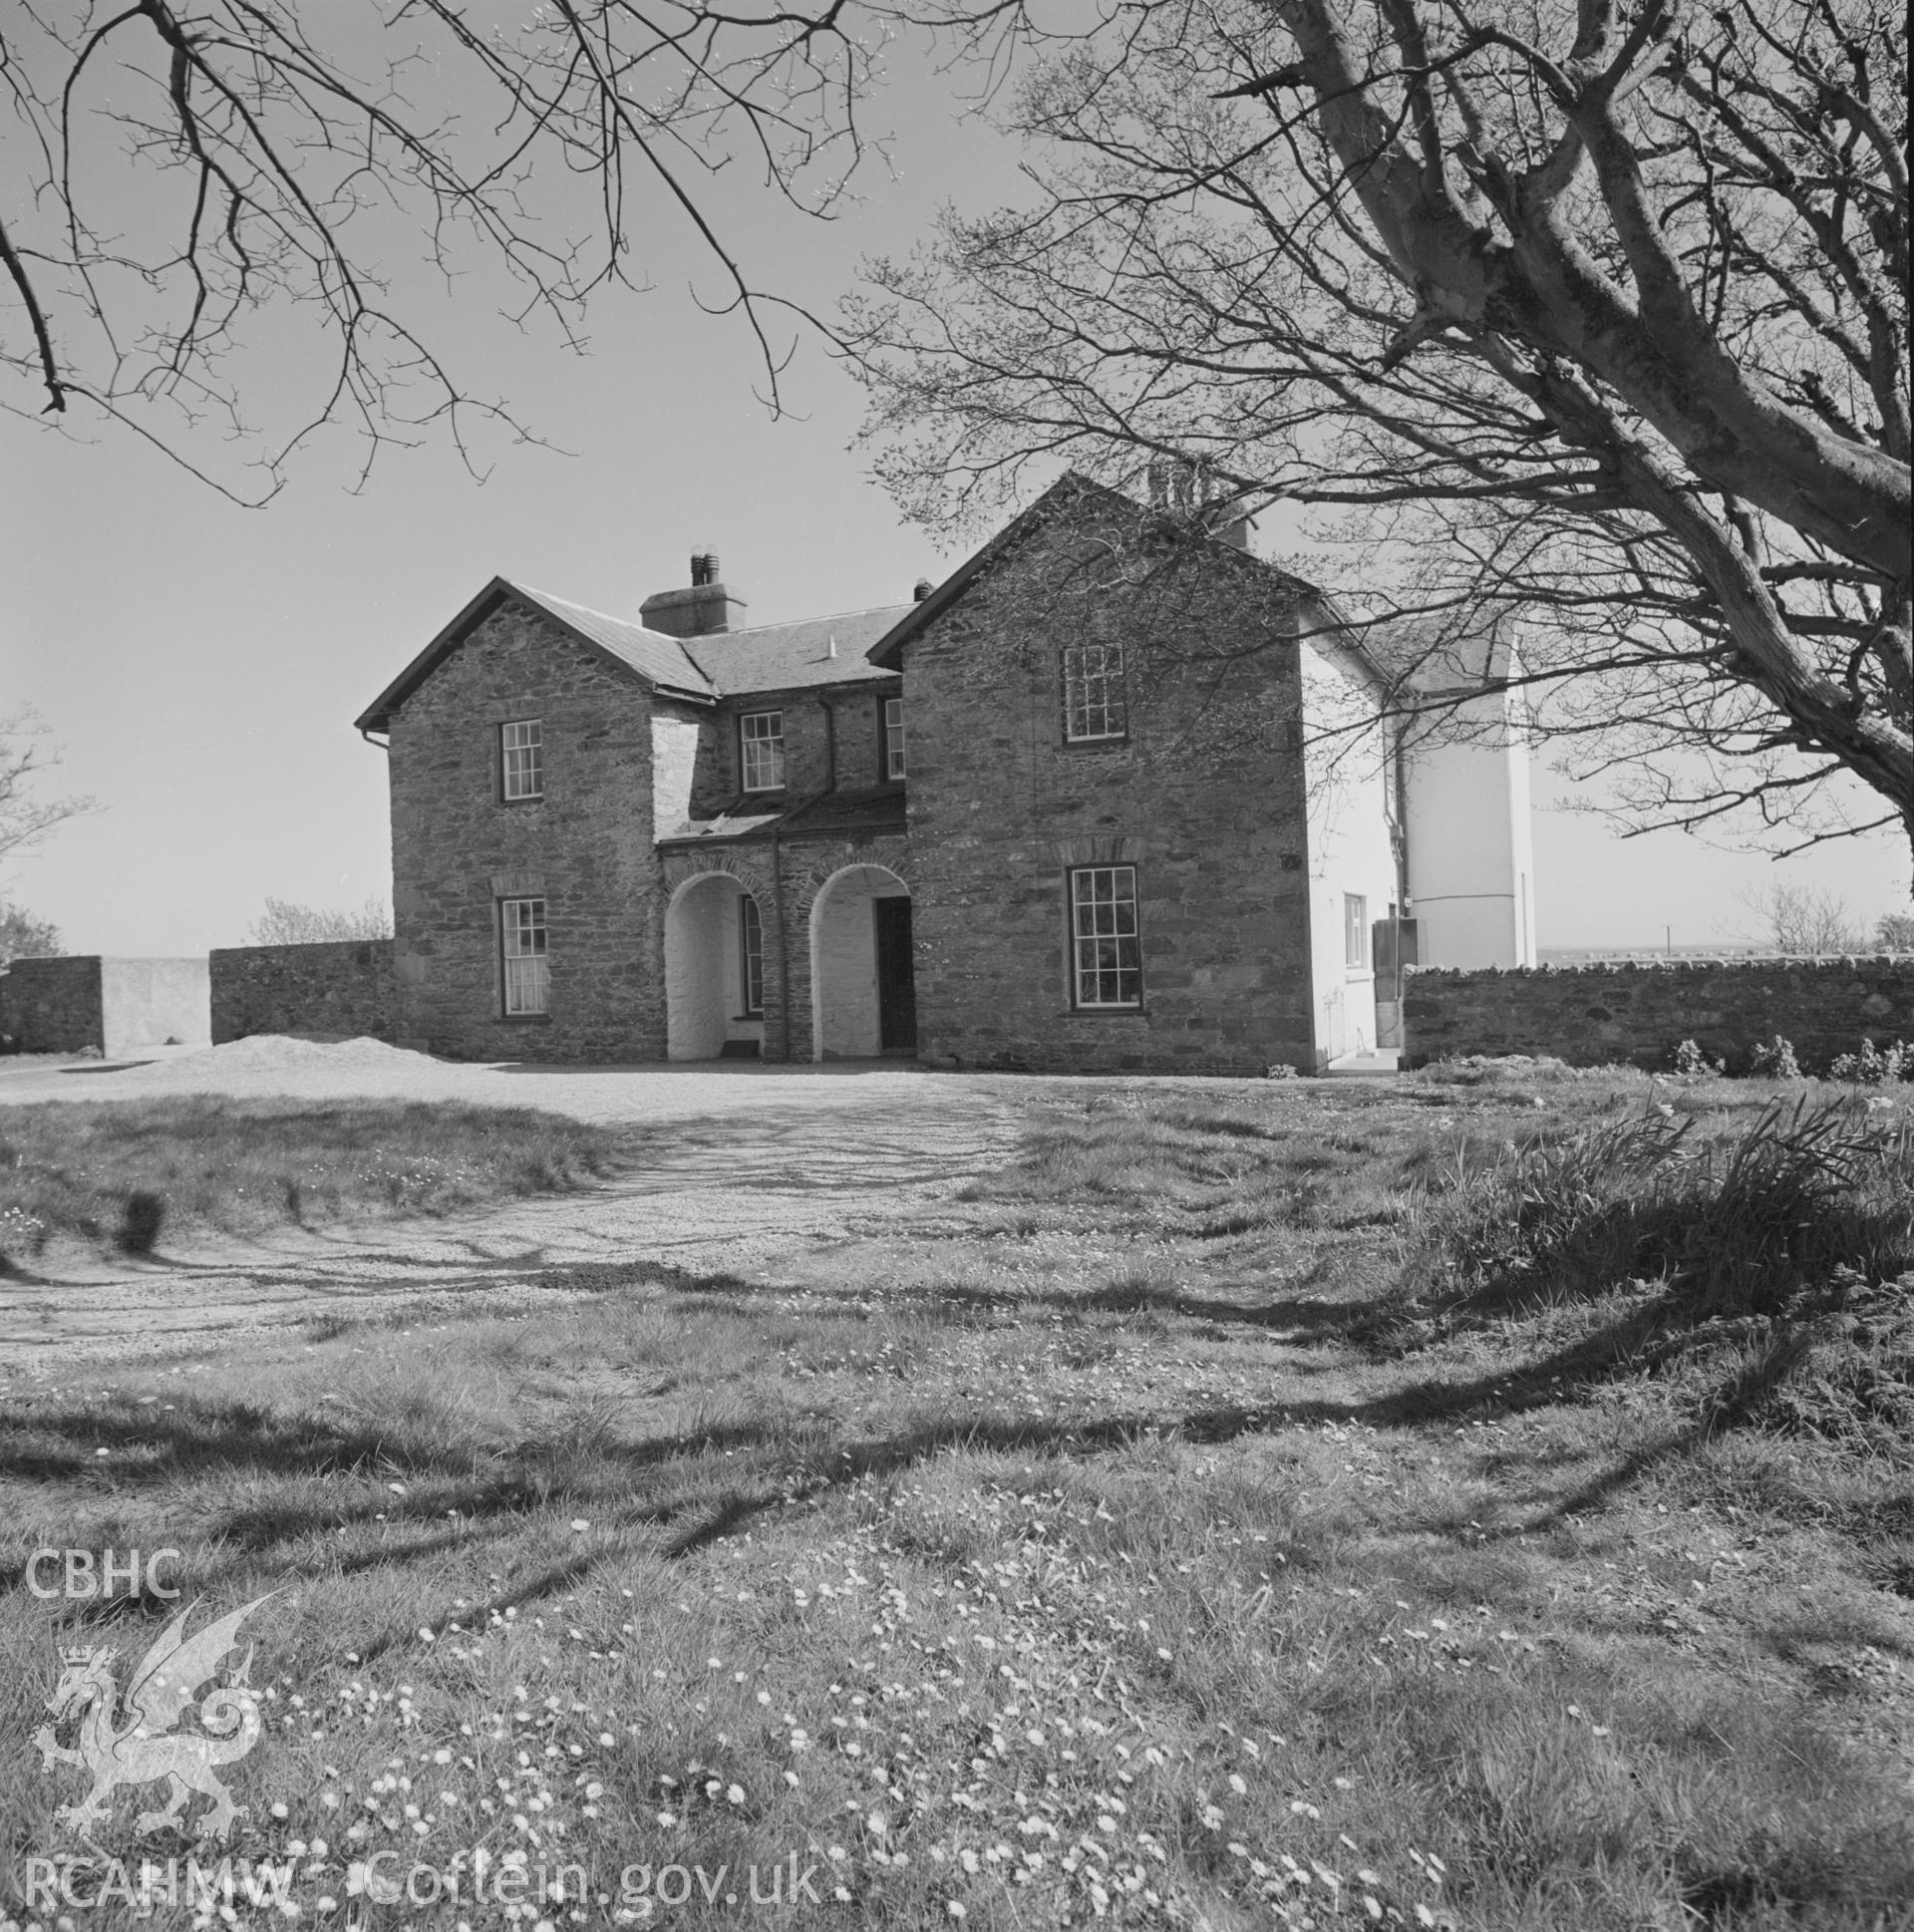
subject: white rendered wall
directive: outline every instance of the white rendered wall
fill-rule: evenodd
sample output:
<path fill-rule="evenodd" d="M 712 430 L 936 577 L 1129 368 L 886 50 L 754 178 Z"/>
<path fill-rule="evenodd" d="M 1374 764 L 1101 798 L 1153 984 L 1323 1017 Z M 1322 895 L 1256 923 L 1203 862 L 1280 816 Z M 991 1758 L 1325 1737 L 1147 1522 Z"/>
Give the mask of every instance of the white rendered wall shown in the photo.
<path fill-rule="evenodd" d="M 873 900 L 878 897 L 908 896 L 902 881 L 884 867 L 862 864 L 838 873 L 827 883 L 812 907 L 811 948 L 815 1058 L 873 1058 L 881 1052 Z"/>
<path fill-rule="evenodd" d="M 1371 681 L 1349 655 L 1305 641 L 1301 649 L 1303 718 L 1308 795 L 1308 857 L 1311 922 L 1312 1005 L 1317 1065 L 1378 1044 L 1373 957 L 1366 969 L 1350 969 L 1346 958 L 1345 894 L 1364 896 L 1366 927 L 1385 917 L 1398 895 L 1395 857 L 1387 812 L 1382 731 L 1376 720 L 1378 701 Z"/>
<path fill-rule="evenodd" d="M 1407 782 L 1409 877 L 1422 963 L 1462 969 L 1535 964 L 1534 883 L 1526 749 L 1505 722 L 1504 699 L 1492 694 L 1462 707 L 1456 714 L 1457 742 L 1424 741 L 1411 753 Z"/>
<path fill-rule="evenodd" d="M 187 1046 L 211 1043 L 208 958 L 201 955 L 187 958 L 142 959 L 104 958 L 101 962 L 103 1050 L 109 1058 L 171 1040 Z"/>
<path fill-rule="evenodd" d="M 651 719 L 653 791 L 653 824 L 659 837 L 688 821 L 700 729 L 696 720 L 676 717 L 654 708 Z"/>
<path fill-rule="evenodd" d="M 695 1060 L 718 1058 L 727 1040 L 763 1040 L 763 1021 L 744 1019 L 739 906 L 745 889 L 729 874 L 711 874 L 681 887 L 667 910 L 665 937 L 668 1059 Z"/>

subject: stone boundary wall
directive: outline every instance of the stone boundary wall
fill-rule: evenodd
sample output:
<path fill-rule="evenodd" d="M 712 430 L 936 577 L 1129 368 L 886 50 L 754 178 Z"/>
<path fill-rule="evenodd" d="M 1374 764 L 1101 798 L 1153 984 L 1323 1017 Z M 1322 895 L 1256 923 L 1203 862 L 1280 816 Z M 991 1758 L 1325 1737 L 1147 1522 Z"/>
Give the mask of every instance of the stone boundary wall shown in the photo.
<path fill-rule="evenodd" d="M 1914 1043 L 1914 954 L 1849 958 L 1682 959 L 1492 970 L 1412 969 L 1404 985 L 1408 1065 L 1470 1055 L 1549 1055 L 1576 1066 L 1626 1063 L 1653 1070 L 1668 1070 L 1682 1041 L 1691 1039 L 1732 1072 L 1747 1072 L 1752 1049 L 1780 1035 L 1792 1043 L 1803 1071 L 1819 1074 L 1836 1055 L 1857 1051 L 1864 1037 L 1882 1047 L 1898 1039 Z"/>
<path fill-rule="evenodd" d="M 338 1038 L 369 1036 L 393 1043 L 397 1036 L 393 940 L 383 939 L 215 949 L 209 955 L 212 1041 L 215 1045 L 259 1034 L 323 1035 Z"/>
<path fill-rule="evenodd" d="M 82 956 L 14 959 L 0 976 L 0 1034 L 9 1037 L 6 1051 L 25 1053 L 73 1053 L 89 1047 L 104 1053 L 105 1034 L 101 956 Z"/>

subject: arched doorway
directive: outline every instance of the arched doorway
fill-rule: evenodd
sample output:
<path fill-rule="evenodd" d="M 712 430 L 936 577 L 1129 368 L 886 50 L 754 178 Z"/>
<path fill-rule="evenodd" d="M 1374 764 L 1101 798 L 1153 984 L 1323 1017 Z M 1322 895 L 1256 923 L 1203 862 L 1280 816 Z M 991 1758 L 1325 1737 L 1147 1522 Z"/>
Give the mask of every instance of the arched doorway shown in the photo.
<path fill-rule="evenodd" d="M 706 873 L 683 883 L 672 896 L 665 917 L 665 965 L 667 1016 L 667 1057 L 672 1060 L 706 1060 L 724 1057 L 757 1057 L 763 1050 L 766 937 L 763 910 L 749 889 L 731 873 Z"/>
<path fill-rule="evenodd" d="M 814 1059 L 820 1060 L 915 1053 L 916 1025 L 909 888 L 897 874 L 879 864 L 857 864 L 834 873 L 817 893 L 810 914 L 810 953 Z"/>

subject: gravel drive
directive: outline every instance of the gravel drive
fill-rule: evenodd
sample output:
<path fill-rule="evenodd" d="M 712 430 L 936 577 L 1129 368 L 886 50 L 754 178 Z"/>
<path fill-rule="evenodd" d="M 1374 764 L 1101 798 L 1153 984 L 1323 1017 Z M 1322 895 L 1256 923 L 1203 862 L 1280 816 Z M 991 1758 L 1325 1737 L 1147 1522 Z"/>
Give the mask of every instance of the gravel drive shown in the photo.
<path fill-rule="evenodd" d="M 296 1323 L 326 1313 L 357 1315 L 479 1295 L 502 1307 L 578 1292 L 551 1277 L 578 1265 L 661 1259 L 694 1271 L 772 1278 L 780 1257 L 944 1207 L 971 1174 L 1005 1160 L 1034 1110 L 1084 1082 L 929 1073 L 892 1062 L 790 1068 L 748 1064 L 565 1068 L 446 1063 L 365 1040 L 333 1044 L 257 1038 L 214 1049 L 162 1049 L 139 1066 L 45 1060 L 0 1061 L 0 1106 L 50 1100 L 104 1102 L 202 1092 L 316 1101 L 365 1096 L 532 1107 L 588 1121 L 648 1127 L 635 1170 L 590 1193 L 510 1202 L 472 1216 L 356 1224 L 173 1247 L 142 1259 L 52 1249 L 31 1271 L 0 1282 L 0 1363 L 36 1372 L 57 1352 L 190 1348 L 232 1331 Z"/>

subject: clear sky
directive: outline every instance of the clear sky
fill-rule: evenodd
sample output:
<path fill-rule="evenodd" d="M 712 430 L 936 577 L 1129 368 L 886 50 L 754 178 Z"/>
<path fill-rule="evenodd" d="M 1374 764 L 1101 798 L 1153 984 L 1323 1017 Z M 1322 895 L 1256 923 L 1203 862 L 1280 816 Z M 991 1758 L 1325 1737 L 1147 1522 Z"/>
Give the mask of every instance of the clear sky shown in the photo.
<path fill-rule="evenodd" d="M 30 703 L 66 756 L 48 790 L 95 794 L 103 806 L 0 874 L 0 891 L 58 924 L 69 950 L 165 956 L 242 942 L 265 897 L 348 907 L 390 892 L 385 757 L 353 732 L 351 719 L 487 579 L 496 573 L 633 618 L 645 594 L 686 583 L 692 550 L 719 550 L 726 579 L 759 623 L 900 601 L 958 559 L 904 526 L 850 445 L 862 411 L 857 390 L 812 343 L 801 345 L 788 385 L 798 416 L 775 422 L 753 392 L 764 380 L 743 326 L 701 314 L 687 287 L 718 293 L 718 279 L 663 212 L 638 237 L 651 292 L 610 296 L 593 312 L 591 353 L 582 359 L 496 322 L 481 275 L 438 309 L 435 339 L 554 448 L 480 438 L 486 481 L 475 483 L 444 437 L 386 456 L 365 489 L 350 492 L 359 450 L 344 433 L 317 442 L 266 509 L 230 506 L 122 434 L 73 443 L 0 415 L 1 713 Z M 1736 895 L 1780 880 L 1824 886 L 1867 917 L 1907 904 L 1907 849 L 1891 837 L 1823 849 L 1779 866 L 1673 833 L 1622 842 L 1599 821 L 1561 809 L 1544 754 L 1534 769 L 1537 935 L 1542 946 L 1707 943 L 1749 926 Z M 801 220 L 740 180 L 713 201 L 756 280 L 823 308 L 853 280 L 860 254 L 906 250 L 940 201 L 1013 196 L 1017 156 L 984 128 L 959 126 L 949 86 L 923 70 L 906 74 L 877 115 L 899 131 L 894 182 L 873 171 L 861 202 L 828 227 Z M 260 360 L 260 382 L 293 384 L 299 373 L 284 342 Z"/>

